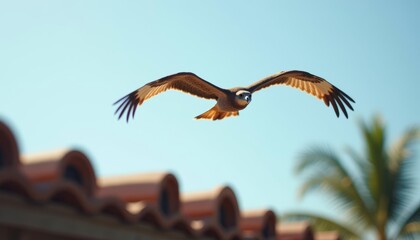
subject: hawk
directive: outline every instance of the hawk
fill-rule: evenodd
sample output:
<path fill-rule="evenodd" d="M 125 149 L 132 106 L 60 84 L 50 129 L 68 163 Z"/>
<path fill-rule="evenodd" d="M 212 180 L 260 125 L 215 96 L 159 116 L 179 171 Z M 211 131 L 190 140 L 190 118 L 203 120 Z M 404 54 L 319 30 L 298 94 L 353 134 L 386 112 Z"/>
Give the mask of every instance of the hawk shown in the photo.
<path fill-rule="evenodd" d="M 114 105 L 120 103 L 119 107 L 116 109 L 115 114 L 119 113 L 118 120 L 126 113 L 126 119 L 128 123 L 130 115 L 134 118 L 137 106 L 141 105 L 144 101 L 158 94 L 170 89 L 178 90 L 201 98 L 217 100 L 217 103 L 210 109 L 194 118 L 199 119 L 220 120 L 229 117 L 239 115 L 239 111 L 247 107 L 252 99 L 252 94 L 255 92 L 273 85 L 286 85 L 297 88 L 323 100 L 328 107 L 331 104 L 338 118 L 340 114 L 339 107 L 347 119 L 348 117 L 346 106 L 353 111 L 350 101 L 356 103 L 353 99 L 345 93 L 324 79 L 304 71 L 293 70 L 291 71 L 283 71 L 264 78 L 247 87 L 238 87 L 227 89 L 221 88 L 201 78 L 195 74 L 190 72 L 182 72 L 167 76 L 149 83 L 132 92 L 115 102 Z"/>

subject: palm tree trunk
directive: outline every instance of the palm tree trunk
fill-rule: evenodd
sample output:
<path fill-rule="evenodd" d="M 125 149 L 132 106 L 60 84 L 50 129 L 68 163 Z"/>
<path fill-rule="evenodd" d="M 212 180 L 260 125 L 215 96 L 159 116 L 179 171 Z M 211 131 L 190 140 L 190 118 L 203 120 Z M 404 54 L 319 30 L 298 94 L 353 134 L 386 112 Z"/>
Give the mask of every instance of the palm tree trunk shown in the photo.
<path fill-rule="evenodd" d="M 382 229 L 378 229 L 377 236 L 377 240 L 387 240 L 387 238 L 385 228 L 380 228 Z"/>
<path fill-rule="evenodd" d="M 387 197 L 383 195 L 384 196 L 381 196 L 379 204 L 378 203 L 377 222 L 378 240 L 387 240 L 386 227 L 388 219 L 388 213 L 387 209 L 388 205 L 389 202 Z M 383 192 L 385 192 L 384 189 Z"/>
<path fill-rule="evenodd" d="M 383 233 L 379 233 L 378 238 L 376 239 L 381 240 L 387 240 L 385 234 Z"/>

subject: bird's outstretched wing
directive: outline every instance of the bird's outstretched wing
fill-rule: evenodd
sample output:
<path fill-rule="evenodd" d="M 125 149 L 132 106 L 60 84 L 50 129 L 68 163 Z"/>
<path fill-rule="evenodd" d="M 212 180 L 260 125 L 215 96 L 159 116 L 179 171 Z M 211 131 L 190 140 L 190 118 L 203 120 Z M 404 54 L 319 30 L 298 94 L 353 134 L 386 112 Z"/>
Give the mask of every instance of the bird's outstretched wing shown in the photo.
<path fill-rule="evenodd" d="M 146 100 L 158 94 L 170 89 L 178 90 L 199 97 L 209 99 L 217 99 L 224 94 L 226 90 L 218 87 L 208 82 L 192 73 L 186 72 L 176 73 L 146 84 L 115 102 L 114 105 L 120 103 L 119 107 L 116 109 L 115 114 L 119 113 L 118 119 L 120 119 L 127 110 L 126 120 L 129 121 L 130 113 L 134 119 L 137 106 L 142 104 Z"/>
<path fill-rule="evenodd" d="M 340 114 L 338 107 L 339 106 L 347 119 L 348 117 L 347 111 L 344 105 L 345 104 L 349 109 L 354 110 L 349 101 L 356 103 L 352 98 L 342 91 L 324 79 L 320 77 L 311 74 L 307 72 L 294 70 L 292 71 L 286 71 L 275 74 L 262 79 L 254 83 L 248 87 L 249 92 L 254 92 L 273 85 L 277 85 L 282 84 L 297 88 L 306 92 L 320 99 L 322 99 L 327 106 L 332 105 L 338 118 Z"/>

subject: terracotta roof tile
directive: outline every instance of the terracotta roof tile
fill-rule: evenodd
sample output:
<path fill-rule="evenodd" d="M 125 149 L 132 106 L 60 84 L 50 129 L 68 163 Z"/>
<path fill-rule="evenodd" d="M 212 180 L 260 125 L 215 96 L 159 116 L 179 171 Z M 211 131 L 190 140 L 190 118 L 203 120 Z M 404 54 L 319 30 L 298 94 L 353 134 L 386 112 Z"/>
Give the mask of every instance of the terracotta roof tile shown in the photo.
<path fill-rule="evenodd" d="M 44 188 L 49 185 L 54 186 L 63 182 L 71 182 L 80 186 L 87 195 L 91 197 L 94 193 L 96 189 L 96 176 L 90 161 L 86 155 L 81 152 L 76 150 L 63 149 L 53 151 L 33 154 L 23 155 L 20 160 L 21 162 L 20 168 L 24 175 L 32 182 Z"/>
<path fill-rule="evenodd" d="M 159 209 L 162 213 L 168 216 L 179 213 L 180 203 L 178 182 L 176 178 L 173 174 L 165 172 L 156 173 L 138 174 L 119 176 L 100 178 L 98 182 L 99 188 L 97 194 L 99 196 L 117 196 L 127 202 L 133 202 L 144 201 Z"/>
<path fill-rule="evenodd" d="M 7 126 L 7 125 L 3 123 L 0 120 L 0 168 L 4 169 L 5 168 L 9 166 L 15 166 L 19 164 L 19 150 L 14 136 L 12 132 Z"/>
<path fill-rule="evenodd" d="M 231 188 L 227 186 L 220 186 L 207 191 L 188 193 L 183 193 L 181 196 L 181 210 L 183 214 L 191 219 L 195 220 L 193 224 L 194 228 L 200 233 L 207 236 L 216 236 L 223 239 L 232 239 L 240 235 L 239 224 L 239 206 L 235 194 Z"/>
<path fill-rule="evenodd" d="M 276 217 L 275 213 L 271 210 L 267 209 L 262 209 L 258 210 L 251 210 L 243 211 L 241 214 L 240 227 L 241 231 L 246 238 L 251 239 L 275 239 L 276 233 Z"/>

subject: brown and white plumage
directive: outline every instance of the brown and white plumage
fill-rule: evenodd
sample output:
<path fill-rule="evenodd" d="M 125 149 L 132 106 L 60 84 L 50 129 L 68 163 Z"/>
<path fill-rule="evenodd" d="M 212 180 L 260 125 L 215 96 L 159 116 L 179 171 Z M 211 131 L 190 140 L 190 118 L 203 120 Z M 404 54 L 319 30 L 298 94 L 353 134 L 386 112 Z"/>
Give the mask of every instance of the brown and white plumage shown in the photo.
<path fill-rule="evenodd" d="M 262 79 L 247 87 L 243 87 L 227 89 L 220 88 L 208 82 L 192 73 L 182 72 L 165 77 L 149 83 L 136 90 L 117 101 L 115 104 L 120 103 L 120 105 L 115 112 L 120 118 L 127 112 L 126 119 L 129 120 L 130 115 L 134 117 L 138 104 L 139 106 L 146 100 L 162 92 L 172 89 L 178 90 L 199 97 L 207 99 L 213 99 L 217 101 L 216 105 L 206 112 L 196 117 L 196 119 L 204 119 L 219 120 L 227 117 L 239 115 L 239 111 L 245 108 L 250 102 L 253 93 L 269 86 L 282 84 L 297 88 L 306 92 L 324 101 L 327 106 L 332 105 L 338 118 L 340 116 L 339 107 L 347 118 L 348 116 L 346 106 L 353 111 L 350 101 L 354 103 L 353 99 L 336 87 L 324 79 L 306 72 L 293 70 L 295 71 L 286 71 L 275 74 Z"/>
<path fill-rule="evenodd" d="M 271 75 L 256 82 L 247 88 L 252 92 L 254 92 L 270 86 L 275 85 L 284 84 L 304 91 L 320 99 L 322 99 L 327 106 L 332 105 L 338 118 L 339 116 L 339 110 L 337 104 L 343 112 L 347 119 L 348 115 L 345 106 L 344 107 L 343 102 L 349 109 L 354 110 L 349 102 L 350 101 L 354 103 L 355 101 L 345 93 L 324 79 L 306 72 L 293 70 L 294 71 L 286 71 Z"/>

